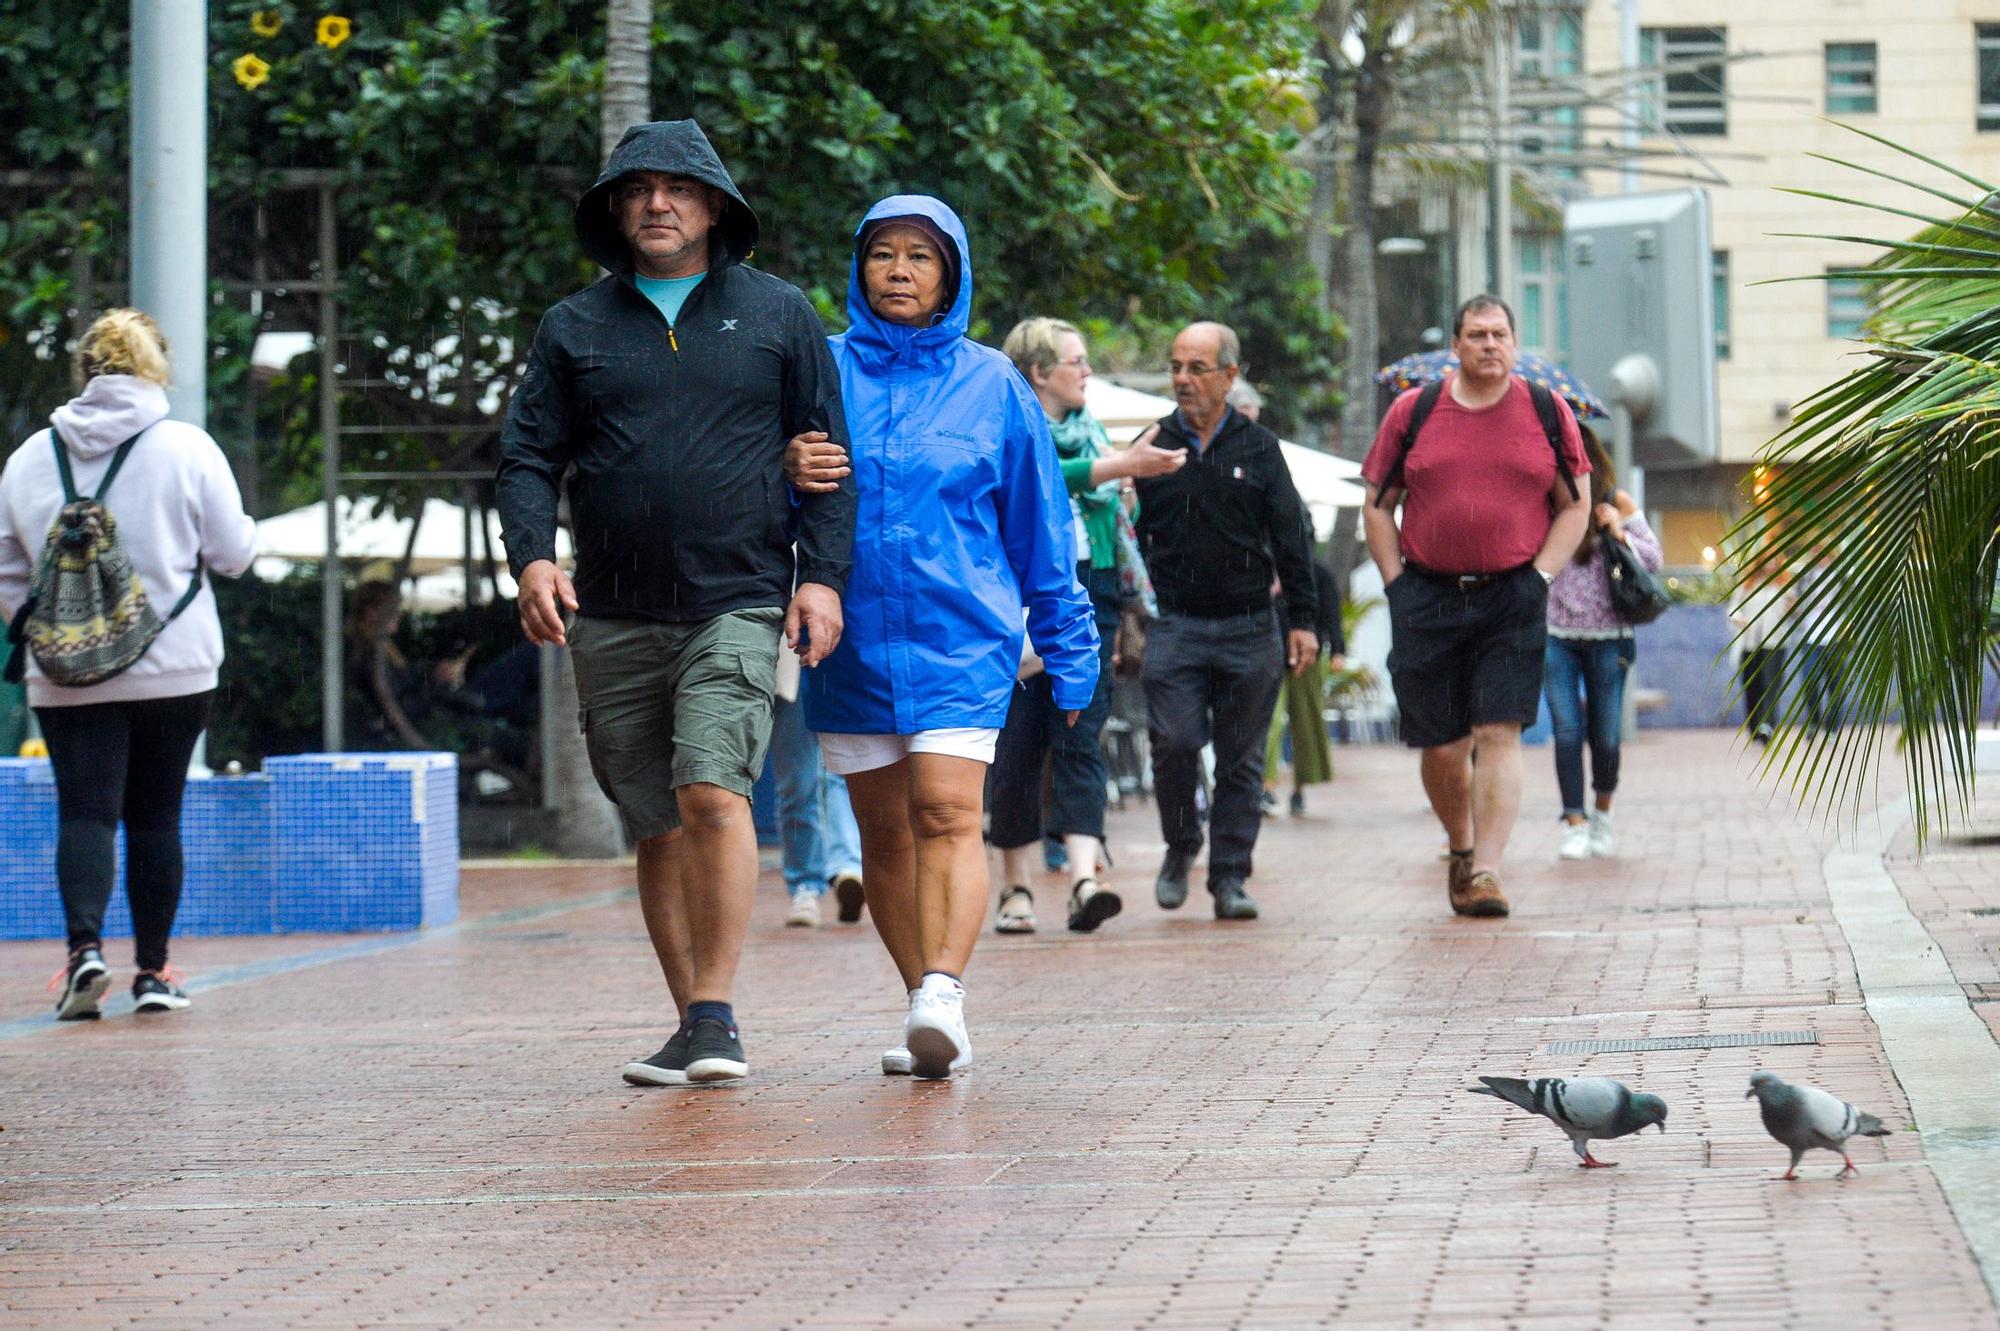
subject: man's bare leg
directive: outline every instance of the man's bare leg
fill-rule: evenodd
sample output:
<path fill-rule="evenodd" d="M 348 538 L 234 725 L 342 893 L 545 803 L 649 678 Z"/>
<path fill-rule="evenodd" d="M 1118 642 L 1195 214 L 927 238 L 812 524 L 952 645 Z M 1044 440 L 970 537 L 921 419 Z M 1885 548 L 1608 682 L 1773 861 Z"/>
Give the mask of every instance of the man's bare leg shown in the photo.
<path fill-rule="evenodd" d="M 637 850 L 639 899 L 647 930 L 680 1019 L 684 1021 L 688 1002 L 692 999 L 694 966 L 692 950 L 681 896 L 679 870 L 683 849 L 679 830 L 639 842 Z"/>
<path fill-rule="evenodd" d="M 758 868 L 756 839 L 749 800 L 744 796 L 709 783 L 695 783 L 677 789 L 682 824 L 679 846 L 679 900 L 692 960 L 688 1002 L 730 1002 L 751 911 Z"/>
<path fill-rule="evenodd" d="M 1472 739 L 1480 757 L 1471 774 L 1471 805 L 1474 841 L 1473 870 L 1497 873 L 1518 815 L 1522 789 L 1521 725 L 1510 723 L 1475 726 Z"/>
<path fill-rule="evenodd" d="M 1424 789 L 1453 850 L 1474 849 L 1472 735 L 1449 744 L 1423 749 L 1421 753 L 1421 773 Z"/>

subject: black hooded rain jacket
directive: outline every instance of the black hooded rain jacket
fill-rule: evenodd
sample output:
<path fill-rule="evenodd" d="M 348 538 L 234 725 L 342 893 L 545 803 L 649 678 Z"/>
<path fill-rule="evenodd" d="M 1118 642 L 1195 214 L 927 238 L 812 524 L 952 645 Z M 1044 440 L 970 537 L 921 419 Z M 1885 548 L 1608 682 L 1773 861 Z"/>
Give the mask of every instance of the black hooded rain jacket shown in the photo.
<path fill-rule="evenodd" d="M 698 125 L 689 120 L 638 125 L 629 130 L 575 210 L 575 227 L 584 249 L 609 275 L 549 309 L 538 328 L 525 375 L 512 397 L 503 426 L 497 496 L 510 568 L 517 579 L 530 561 L 554 558 L 559 486 L 568 472 L 581 613 L 588 616 L 682 622 L 706 620 L 734 610 L 787 605 L 796 579 L 843 590 L 850 566 L 856 506 L 851 476 L 833 493 L 793 498 L 783 474 L 783 452 L 793 433 L 820 429 L 844 449 L 848 444 L 835 369 L 822 324 L 801 291 L 744 263 L 757 241 L 758 223 Z M 631 251 L 605 201 L 614 181 L 642 169 L 691 177 L 723 191 L 729 202 L 711 234 L 710 267 L 672 325 L 634 284 Z"/>

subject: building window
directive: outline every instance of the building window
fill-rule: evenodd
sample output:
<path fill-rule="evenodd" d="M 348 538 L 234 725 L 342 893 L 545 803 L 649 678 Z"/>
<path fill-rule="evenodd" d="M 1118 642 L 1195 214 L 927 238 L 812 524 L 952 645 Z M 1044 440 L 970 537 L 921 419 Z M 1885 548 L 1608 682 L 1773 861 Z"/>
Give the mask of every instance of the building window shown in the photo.
<path fill-rule="evenodd" d="M 1557 173 L 1569 179 L 1579 174 L 1575 165 L 1564 162 L 1575 157 L 1582 147 L 1582 121 L 1572 83 L 1583 73 L 1583 30 L 1581 6 L 1567 5 L 1517 13 L 1514 21 L 1515 99 L 1523 125 L 1518 142 L 1523 158 L 1553 157 Z"/>
<path fill-rule="evenodd" d="M 2000 24 L 1976 24 L 1977 83 L 1978 87 L 1977 129 L 1981 131 L 2000 131 Z"/>
<path fill-rule="evenodd" d="M 1727 134 L 1726 93 L 1726 28 L 1646 28 L 1641 31 L 1641 64 L 1660 70 L 1653 84 L 1649 123 L 1680 135 L 1722 136 Z"/>
<path fill-rule="evenodd" d="M 1564 344 L 1562 286 L 1564 250 L 1559 236 L 1516 234 L 1516 265 L 1520 294 L 1516 343 L 1522 350 L 1557 360 L 1562 359 Z"/>
<path fill-rule="evenodd" d="M 1828 337 L 1851 340 L 1860 337 L 1870 309 L 1863 279 L 1829 275 L 1826 280 Z"/>
<path fill-rule="evenodd" d="M 1715 355 L 1718 360 L 1730 359 L 1729 252 L 1725 250 L 1712 251 L 1712 298 L 1714 322 L 1714 339 Z"/>
<path fill-rule="evenodd" d="M 1826 109 L 1829 114 L 1871 114 L 1877 112 L 1877 43 L 1826 43 L 1825 48 Z"/>

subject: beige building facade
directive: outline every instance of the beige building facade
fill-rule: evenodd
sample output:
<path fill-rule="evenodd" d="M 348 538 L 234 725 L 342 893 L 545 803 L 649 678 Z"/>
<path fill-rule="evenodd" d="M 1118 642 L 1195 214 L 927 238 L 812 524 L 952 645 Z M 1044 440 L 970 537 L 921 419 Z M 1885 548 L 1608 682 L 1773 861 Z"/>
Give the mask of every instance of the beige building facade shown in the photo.
<path fill-rule="evenodd" d="M 1716 279 L 1720 465 L 1709 470 L 1649 475 L 1646 505 L 1661 518 L 1671 563 L 1693 565 L 1719 543 L 1758 451 L 1785 426 L 1793 406 L 1856 365 L 1858 324 L 1866 316 L 1866 296 L 1854 282 L 1768 282 L 1861 264 L 1876 253 L 1866 247 L 1786 235 L 1791 231 L 1905 238 L 1920 227 L 1918 221 L 1782 192 L 1787 188 L 1819 191 L 1922 212 L 1950 209 L 1942 200 L 1815 158 L 1817 153 L 1970 194 L 1969 187 L 1831 122 L 1839 121 L 1895 141 L 1990 181 L 2000 181 L 2000 0 L 1636 0 L 1642 63 L 1663 69 L 1641 100 L 1648 128 L 1665 123 L 1677 134 L 1647 133 L 1641 144 L 1688 154 L 1684 163 L 1654 157 L 1647 165 L 1662 171 L 1711 170 L 1729 183 L 1709 188 Z M 1582 58 L 1592 88 L 1605 89 L 1621 67 L 1621 0 L 1591 0 L 1581 7 Z M 1594 107 L 1583 112 L 1583 138 L 1593 146 L 1614 138 L 1615 113 Z M 1619 173 L 1593 170 L 1585 179 L 1592 194 L 1619 192 Z M 1670 188 L 1672 181 L 1641 176 L 1639 189 Z"/>

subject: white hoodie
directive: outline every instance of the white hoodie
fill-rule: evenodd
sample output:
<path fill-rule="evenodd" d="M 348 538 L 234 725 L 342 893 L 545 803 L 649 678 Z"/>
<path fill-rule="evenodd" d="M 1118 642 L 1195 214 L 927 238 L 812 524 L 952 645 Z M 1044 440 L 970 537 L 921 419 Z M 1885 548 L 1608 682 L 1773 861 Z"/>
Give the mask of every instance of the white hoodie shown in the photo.
<path fill-rule="evenodd" d="M 226 459 L 212 438 L 195 426 L 166 419 L 169 401 L 161 387 L 132 375 L 100 375 L 51 416 L 67 445 L 78 495 L 94 495 L 119 444 L 143 431 L 105 498 L 121 543 L 137 571 L 149 601 L 162 620 L 186 592 L 198 560 L 210 574 L 236 577 L 250 565 L 256 533 Z M 71 689 L 46 680 L 28 653 L 27 682 L 30 705 L 48 707 L 186 696 L 215 688 L 224 651 L 214 596 L 205 575 L 202 589 L 186 610 L 163 630 L 143 657 L 126 671 L 97 685 Z M 9 624 L 28 594 L 31 577 L 65 498 L 49 432 L 43 429 L 15 450 L 0 473 L 0 612 Z"/>

